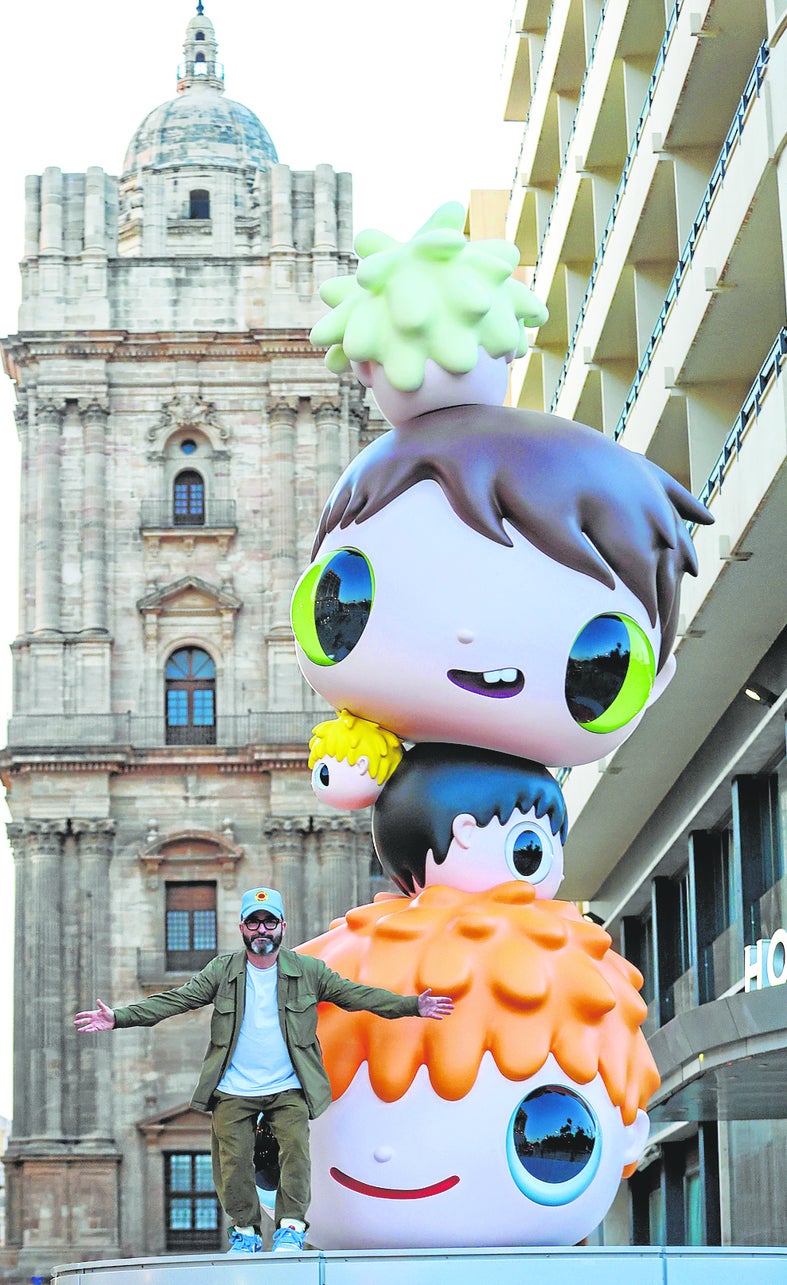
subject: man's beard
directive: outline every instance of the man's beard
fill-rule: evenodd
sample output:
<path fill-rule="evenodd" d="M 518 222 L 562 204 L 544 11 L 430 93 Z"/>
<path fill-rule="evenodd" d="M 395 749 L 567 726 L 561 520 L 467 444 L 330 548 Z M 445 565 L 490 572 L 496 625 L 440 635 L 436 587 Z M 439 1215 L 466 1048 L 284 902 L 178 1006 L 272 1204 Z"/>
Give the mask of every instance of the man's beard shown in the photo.
<path fill-rule="evenodd" d="M 280 927 L 272 933 L 256 936 L 250 944 L 250 949 L 255 955 L 262 956 L 267 956 L 271 954 L 280 946 L 283 935 L 283 929 Z"/>

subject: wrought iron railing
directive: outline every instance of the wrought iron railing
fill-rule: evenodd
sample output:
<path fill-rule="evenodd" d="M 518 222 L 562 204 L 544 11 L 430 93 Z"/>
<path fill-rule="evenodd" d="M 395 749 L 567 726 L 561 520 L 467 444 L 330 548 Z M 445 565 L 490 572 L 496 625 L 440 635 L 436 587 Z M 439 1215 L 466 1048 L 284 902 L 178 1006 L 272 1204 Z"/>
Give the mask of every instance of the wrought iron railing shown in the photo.
<path fill-rule="evenodd" d="M 677 265 L 651 336 L 647 344 L 634 379 L 628 392 L 614 434 L 614 439 L 618 440 L 624 432 L 629 416 L 638 397 L 643 379 L 651 365 L 655 351 L 662 337 L 665 327 L 694 257 L 697 242 L 706 226 L 715 199 L 723 184 L 730 158 L 740 141 L 752 104 L 759 95 L 769 58 L 768 44 L 763 43 L 744 89 L 731 126 L 723 144 L 695 219 L 678 260 Z"/>
<path fill-rule="evenodd" d="M 10 749 L 35 748 L 95 748 L 107 746 L 124 746 L 143 749 L 172 746 L 171 732 L 164 716 L 146 716 L 128 713 L 69 714 L 16 714 L 8 723 L 7 742 Z M 313 711 L 249 711 L 243 714 L 219 715 L 214 728 L 177 728 L 179 746 L 209 746 L 213 744 L 221 748 L 237 748 L 249 745 L 306 745 L 315 725 L 323 715 Z"/>
<path fill-rule="evenodd" d="M 162 530 L 192 528 L 236 528 L 236 504 L 234 500 L 216 499 L 206 499 L 202 514 L 174 514 L 172 502 L 153 500 L 145 500 L 141 501 L 140 520 L 140 530 L 157 529 Z"/>
<path fill-rule="evenodd" d="M 762 403 L 781 375 L 787 359 L 787 326 L 779 332 L 776 340 L 744 401 L 717 460 L 698 498 L 707 506 L 714 493 L 721 493 L 726 474 L 732 461 L 739 453 L 747 433 L 759 415 Z"/>

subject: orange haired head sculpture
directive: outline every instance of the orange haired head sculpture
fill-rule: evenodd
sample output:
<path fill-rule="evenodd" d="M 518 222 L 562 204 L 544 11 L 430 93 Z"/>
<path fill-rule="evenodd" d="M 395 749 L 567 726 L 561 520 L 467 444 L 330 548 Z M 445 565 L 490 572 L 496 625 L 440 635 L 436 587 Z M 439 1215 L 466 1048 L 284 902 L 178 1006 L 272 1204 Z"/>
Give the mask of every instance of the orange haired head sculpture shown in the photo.
<path fill-rule="evenodd" d="M 408 993 L 431 989 L 453 997 L 457 1007 L 448 1022 L 432 1023 L 409 1019 L 392 1025 L 366 1012 L 344 1013 L 325 1005 L 318 1028 L 334 1096 L 333 1107 L 313 1126 L 315 1199 L 311 1215 L 325 1247 L 330 1247 L 336 1207 L 346 1206 L 335 1244 L 397 1245 L 396 1210 L 407 1200 L 409 1244 L 575 1243 L 602 1220 L 623 1173 L 630 1173 L 647 1135 L 645 1106 L 660 1080 L 640 1028 L 646 1014 L 637 970 L 612 950 L 610 936 L 567 903 L 536 900 L 531 885 L 517 880 L 477 894 L 446 887 L 427 888 L 417 899 L 385 898 L 351 911 L 323 936 L 301 948 L 351 979 Z M 439 1169 L 462 1135 L 461 1161 L 431 1182 L 394 1183 L 392 1135 L 411 1138 L 405 1150 L 423 1152 Z M 476 1213 L 489 1190 L 496 1194 L 480 1225 Z M 490 1109 L 497 1122 L 480 1130 L 481 1117 Z M 439 1213 L 440 1231 L 430 1231 Z"/>

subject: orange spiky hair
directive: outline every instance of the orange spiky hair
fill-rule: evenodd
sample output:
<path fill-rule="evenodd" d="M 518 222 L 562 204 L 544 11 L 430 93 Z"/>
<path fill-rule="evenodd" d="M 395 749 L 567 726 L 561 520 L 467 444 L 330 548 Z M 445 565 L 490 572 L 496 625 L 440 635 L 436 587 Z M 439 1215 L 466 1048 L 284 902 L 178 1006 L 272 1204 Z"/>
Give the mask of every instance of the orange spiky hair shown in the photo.
<path fill-rule="evenodd" d="M 640 1028 L 647 1011 L 639 992 L 643 979 L 636 968 L 611 950 L 611 938 L 603 929 L 583 919 L 573 904 L 536 899 L 532 884 L 520 880 L 472 894 L 444 886 L 428 887 L 414 900 L 383 895 L 372 904 L 351 910 L 325 934 L 297 949 L 318 958 L 349 979 L 403 993 L 419 993 L 427 988 L 453 997 L 457 1008 L 447 1021 L 390 1022 L 366 1012 L 348 1013 L 329 1005 L 321 1005 L 318 1031 L 335 1100 L 344 1093 L 362 1062 L 367 1062 L 371 1086 L 383 1101 L 394 1101 L 406 1094 L 420 1065 L 426 1065 L 435 1093 L 449 1101 L 464 1097 L 473 1087 L 484 1052 L 489 1051 L 502 1075 L 516 1082 L 534 1075 L 551 1052 L 564 1072 L 580 1085 L 600 1074 L 613 1104 L 619 1107 L 624 1123 L 631 1124 L 659 1084 L 658 1072 Z"/>

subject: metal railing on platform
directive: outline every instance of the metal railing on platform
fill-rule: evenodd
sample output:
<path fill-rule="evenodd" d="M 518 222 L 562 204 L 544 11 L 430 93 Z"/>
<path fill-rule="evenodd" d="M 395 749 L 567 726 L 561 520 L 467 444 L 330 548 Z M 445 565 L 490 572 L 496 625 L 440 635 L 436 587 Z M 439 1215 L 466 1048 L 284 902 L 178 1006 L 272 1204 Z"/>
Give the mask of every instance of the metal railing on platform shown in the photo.
<path fill-rule="evenodd" d="M 17 714 L 8 721 L 7 744 L 12 749 L 39 747 L 75 748 L 125 746 L 144 749 L 183 746 L 234 748 L 250 745 L 284 745 L 305 746 L 314 726 L 321 718 L 320 713 L 312 711 L 249 711 L 243 714 L 219 715 L 214 726 L 188 728 L 168 727 L 164 716 L 145 716 L 132 713 Z"/>
<path fill-rule="evenodd" d="M 158 500 L 142 500 L 140 510 L 140 530 L 164 530 L 190 528 L 236 528 L 236 501 L 231 499 L 209 499 L 205 499 L 202 513 L 175 514 L 172 503 Z"/>

